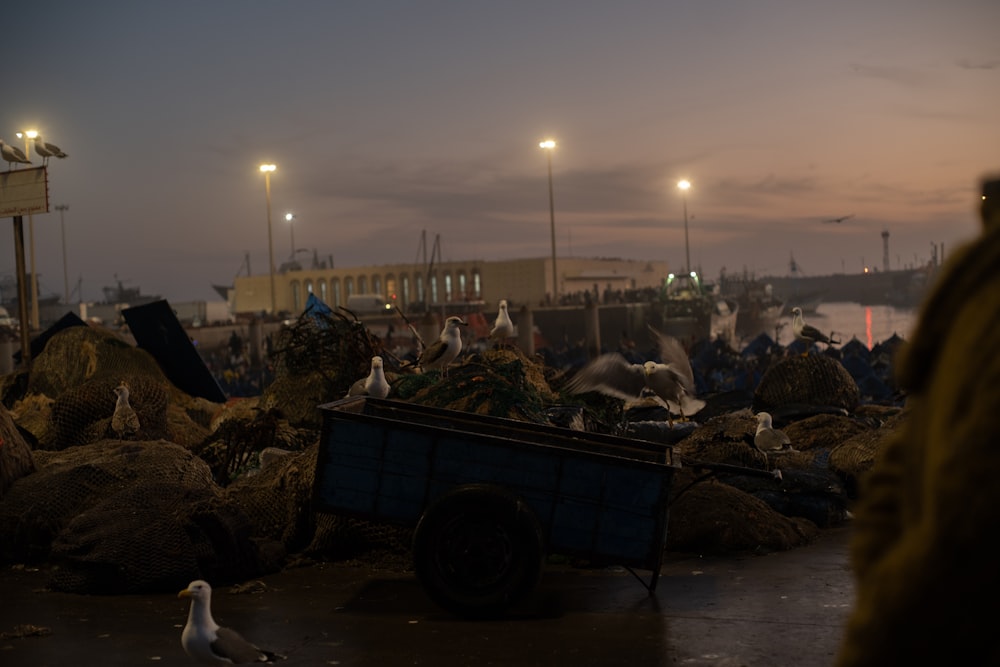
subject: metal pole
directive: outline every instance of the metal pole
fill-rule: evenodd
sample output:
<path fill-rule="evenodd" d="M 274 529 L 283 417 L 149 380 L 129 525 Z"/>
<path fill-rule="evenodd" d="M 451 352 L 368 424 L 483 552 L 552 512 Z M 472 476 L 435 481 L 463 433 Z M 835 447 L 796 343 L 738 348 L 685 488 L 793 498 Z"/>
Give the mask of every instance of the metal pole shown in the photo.
<path fill-rule="evenodd" d="M 30 211 L 28 215 L 29 227 L 29 251 L 31 282 L 30 297 L 31 313 L 30 320 L 33 331 L 40 329 L 38 304 L 37 299 L 38 292 L 35 257 L 35 248 L 33 226 L 33 217 Z M 30 160 L 30 140 L 28 133 L 24 133 L 26 157 Z"/>
<path fill-rule="evenodd" d="M 66 240 L 64 220 L 64 212 L 69 209 L 68 205 L 56 205 L 55 207 L 60 213 L 60 217 L 62 244 L 62 248 L 64 271 L 64 302 L 67 306 L 69 303 L 68 262 L 67 261 Z"/>
<path fill-rule="evenodd" d="M 556 251 L 556 242 L 554 220 L 554 205 L 553 190 L 552 167 L 552 151 L 550 148 L 547 152 L 548 176 L 548 183 L 550 206 L 551 247 L 553 276 L 552 281 L 552 293 L 553 303 L 558 303 L 558 287 Z"/>
<path fill-rule="evenodd" d="M 689 275 L 691 269 L 688 234 L 688 217 L 686 205 L 686 196 L 682 197 L 683 202 L 684 222 L 685 239 L 686 261 L 685 273 Z"/>
<path fill-rule="evenodd" d="M 18 302 L 20 326 L 20 336 L 21 362 L 23 367 L 28 368 L 31 362 L 30 337 L 29 333 L 28 308 L 26 297 L 24 249 L 23 220 L 22 216 L 13 216 L 16 267 L 18 287 Z"/>
<path fill-rule="evenodd" d="M 291 239 L 291 260 L 294 261 L 296 256 L 296 251 L 294 239 L 294 218 L 289 219 Z"/>
<path fill-rule="evenodd" d="M 269 250 L 270 284 L 271 310 L 272 315 L 276 314 L 275 268 L 273 250 L 273 241 L 271 217 L 270 182 L 270 172 L 265 170 L 265 184 L 268 232 Z"/>

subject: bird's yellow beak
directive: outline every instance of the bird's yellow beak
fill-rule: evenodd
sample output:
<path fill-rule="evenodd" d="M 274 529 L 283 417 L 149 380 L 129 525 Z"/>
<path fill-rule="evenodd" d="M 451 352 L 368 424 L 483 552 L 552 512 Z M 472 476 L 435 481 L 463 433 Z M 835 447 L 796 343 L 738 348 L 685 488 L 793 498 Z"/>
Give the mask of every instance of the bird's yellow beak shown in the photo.
<path fill-rule="evenodd" d="M 191 596 L 191 591 L 188 589 L 184 589 L 178 593 L 178 598 L 186 598 Z"/>

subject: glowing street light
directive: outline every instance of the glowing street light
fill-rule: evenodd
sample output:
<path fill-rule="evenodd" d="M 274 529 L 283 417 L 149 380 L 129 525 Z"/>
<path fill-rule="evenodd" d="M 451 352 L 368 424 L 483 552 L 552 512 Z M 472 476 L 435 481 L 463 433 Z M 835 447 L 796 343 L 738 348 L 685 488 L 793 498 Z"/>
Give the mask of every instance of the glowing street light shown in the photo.
<path fill-rule="evenodd" d="M 285 214 L 285 219 L 288 223 L 290 231 L 291 239 L 291 260 L 294 261 L 296 256 L 296 251 L 294 237 L 294 226 L 293 221 L 295 217 L 294 214 L 289 212 Z"/>
<path fill-rule="evenodd" d="M 29 267 L 31 275 L 30 314 L 30 320 L 32 329 L 37 331 L 40 327 L 38 301 L 38 288 L 35 258 L 35 248 L 33 228 L 33 216 L 29 211 L 28 215 L 29 225 Z M 28 130 L 23 132 L 16 132 L 16 137 L 24 139 L 25 145 L 25 155 L 30 161 L 31 153 L 31 143 L 38 135 L 37 130 Z"/>
<path fill-rule="evenodd" d="M 554 205 L 553 190 L 552 167 L 552 153 L 557 144 L 554 140 L 548 139 L 539 143 L 539 147 L 546 151 L 547 156 L 548 174 L 548 183 L 550 211 L 551 250 L 552 258 L 552 295 L 553 303 L 558 303 L 558 291 L 556 257 L 556 247 L 554 221 Z"/>
<path fill-rule="evenodd" d="M 275 269 L 273 250 L 273 240 L 271 218 L 270 174 L 276 170 L 276 165 L 272 164 L 261 164 L 259 170 L 264 174 L 265 182 L 266 205 L 268 232 L 269 254 L 270 291 L 271 303 L 271 313 L 273 316 L 276 312 Z"/>
<path fill-rule="evenodd" d="M 684 223 L 685 241 L 686 260 L 685 273 L 689 273 L 691 269 L 689 246 L 688 227 L 688 219 L 686 203 L 686 191 L 691 188 L 691 183 L 687 179 L 682 179 L 677 183 L 677 187 L 681 190 L 682 194 L 683 209 Z"/>

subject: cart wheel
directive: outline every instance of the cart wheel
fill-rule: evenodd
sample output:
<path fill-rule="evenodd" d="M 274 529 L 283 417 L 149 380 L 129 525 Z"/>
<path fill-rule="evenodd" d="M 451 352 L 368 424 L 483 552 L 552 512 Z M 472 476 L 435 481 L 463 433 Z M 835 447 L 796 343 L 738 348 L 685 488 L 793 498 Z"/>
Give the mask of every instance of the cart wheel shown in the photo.
<path fill-rule="evenodd" d="M 541 575 L 544 557 L 543 534 L 539 521 L 529 506 L 509 490 L 496 486 L 479 484 L 464 486 L 449 492 L 432 503 L 423 514 L 415 530 L 413 544 L 415 574 L 430 598 L 442 607 L 461 616 L 478 618 L 495 617 L 536 588 Z"/>

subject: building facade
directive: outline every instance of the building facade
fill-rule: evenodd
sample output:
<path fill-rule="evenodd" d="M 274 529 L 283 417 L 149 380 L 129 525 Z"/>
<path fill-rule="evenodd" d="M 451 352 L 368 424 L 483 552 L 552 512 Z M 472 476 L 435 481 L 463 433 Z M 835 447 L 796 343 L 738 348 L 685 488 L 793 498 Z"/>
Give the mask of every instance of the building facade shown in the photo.
<path fill-rule="evenodd" d="M 444 305 L 478 304 L 494 308 L 501 298 L 517 304 L 546 305 L 576 298 L 585 293 L 597 296 L 613 292 L 660 287 L 668 274 L 667 262 L 596 258 L 559 258 L 558 263 L 558 298 L 554 303 L 551 292 L 553 266 L 550 258 L 531 258 L 518 260 L 437 262 L 432 265 L 404 264 L 344 268 L 288 269 L 274 275 L 274 312 L 296 314 L 301 312 L 310 293 L 332 307 L 347 306 L 350 297 L 358 295 L 379 295 L 405 312 Z M 235 278 L 231 299 L 232 311 L 238 315 L 271 313 L 271 276 L 265 274 Z"/>

